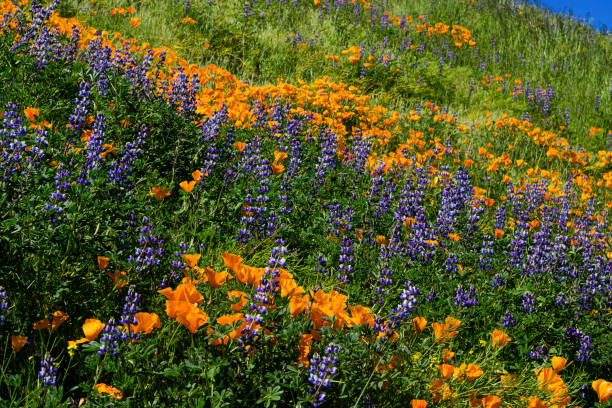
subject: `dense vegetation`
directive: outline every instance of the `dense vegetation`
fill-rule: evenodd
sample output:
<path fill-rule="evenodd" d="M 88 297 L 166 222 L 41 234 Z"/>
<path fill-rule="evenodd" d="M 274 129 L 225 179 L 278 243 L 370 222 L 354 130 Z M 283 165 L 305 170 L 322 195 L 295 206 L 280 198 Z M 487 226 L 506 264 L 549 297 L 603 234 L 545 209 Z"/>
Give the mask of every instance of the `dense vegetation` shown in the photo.
<path fill-rule="evenodd" d="M 389 2 L 314 1 L 184 2 L 64 1 L 43 5 L 26 2 L 0 2 L 0 345 L 0 406 L 370 406 L 601 407 L 612 404 L 612 259 L 609 212 L 612 207 L 612 37 L 579 22 L 517 1 L 406 0 Z"/>

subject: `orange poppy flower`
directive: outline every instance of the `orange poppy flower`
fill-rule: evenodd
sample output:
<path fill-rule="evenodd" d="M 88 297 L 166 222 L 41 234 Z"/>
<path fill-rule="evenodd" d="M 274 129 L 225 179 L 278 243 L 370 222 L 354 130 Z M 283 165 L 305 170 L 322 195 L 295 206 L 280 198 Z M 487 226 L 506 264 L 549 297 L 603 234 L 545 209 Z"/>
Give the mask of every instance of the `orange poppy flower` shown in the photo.
<path fill-rule="evenodd" d="M 304 287 L 298 286 L 296 281 L 292 278 L 288 278 L 286 279 L 279 279 L 279 283 L 281 291 L 281 297 L 292 297 L 304 293 Z"/>
<path fill-rule="evenodd" d="M 483 372 L 481 368 L 475 364 L 471 364 L 467 365 L 464 363 L 459 366 L 460 367 L 455 368 L 454 375 L 454 379 L 457 381 L 464 381 L 466 378 L 468 381 L 472 381 L 482 376 Z"/>
<path fill-rule="evenodd" d="M 438 366 L 440 370 L 442 378 L 447 379 L 454 373 L 455 369 L 456 368 L 452 365 L 446 364 L 442 364 Z"/>
<path fill-rule="evenodd" d="M 543 401 L 536 397 L 532 396 L 530 397 L 529 398 L 529 403 L 528 408 L 547 408 L 547 406 Z"/>
<path fill-rule="evenodd" d="M 110 259 L 107 257 L 102 256 L 98 256 L 97 259 L 98 266 L 100 271 L 102 271 L 108 266 Z"/>
<path fill-rule="evenodd" d="M 551 363 L 553 370 L 557 373 L 558 373 L 563 370 L 567 362 L 566 358 L 555 356 L 552 359 Z"/>
<path fill-rule="evenodd" d="M 134 315 L 137 321 L 137 326 L 131 326 L 132 332 L 137 333 L 144 333 L 148 334 L 152 332 L 154 328 L 161 328 L 160 317 L 155 313 L 139 312 Z"/>
<path fill-rule="evenodd" d="M 155 197 L 158 201 L 170 195 L 170 189 L 165 189 L 160 186 L 156 186 L 158 187 L 152 187 L 152 191 L 151 195 L 155 196 Z"/>
<path fill-rule="evenodd" d="M 215 272 L 211 267 L 206 267 L 205 270 L 207 278 L 208 283 L 212 288 L 216 288 L 220 286 L 226 282 L 226 280 L 231 280 L 233 277 L 227 271 L 221 272 Z"/>
<path fill-rule="evenodd" d="M 443 362 L 447 362 L 448 361 L 454 357 L 455 353 L 451 351 L 448 349 L 444 349 L 443 352 L 442 356 L 442 360 Z"/>
<path fill-rule="evenodd" d="M 69 315 L 59 310 L 53 313 L 52 320 L 47 319 L 43 319 L 37 322 L 33 325 L 34 330 L 38 330 L 47 329 L 51 331 L 54 331 L 69 318 Z"/>
<path fill-rule="evenodd" d="M 203 297 L 191 282 L 185 279 L 184 278 L 183 283 L 179 284 L 175 290 L 173 290 L 170 288 L 165 288 L 161 290 L 158 290 L 158 293 L 162 294 L 170 301 L 180 301 L 195 305 L 199 304 L 203 301 Z"/>
<path fill-rule="evenodd" d="M 426 408 L 428 404 L 425 400 L 417 400 L 413 399 L 412 401 L 411 399 L 411 408 Z"/>
<path fill-rule="evenodd" d="M 35 118 L 35 117 L 39 115 L 39 110 L 35 108 L 26 107 L 24 110 L 24 113 L 27 118 L 30 122 L 33 122 Z"/>
<path fill-rule="evenodd" d="M 447 398 L 451 396 L 452 392 L 449 385 L 440 379 L 436 379 L 430 386 L 430 390 L 432 394 L 433 401 L 436 403 Z"/>
<path fill-rule="evenodd" d="M 234 271 L 236 275 L 237 280 L 244 283 L 258 287 L 262 277 L 266 270 L 266 268 L 257 268 L 250 266 L 242 264 L 235 265 Z"/>
<path fill-rule="evenodd" d="M 12 348 L 14 353 L 18 353 L 27 343 L 27 337 L 23 336 L 17 336 L 13 335 L 12 337 L 11 335 L 11 342 Z"/>
<path fill-rule="evenodd" d="M 134 28 L 141 24 L 141 19 L 139 18 L 131 18 L 130 21 L 130 25 Z"/>
<path fill-rule="evenodd" d="M 302 334 L 301 337 L 300 343 L 298 346 L 298 364 L 302 364 L 305 368 L 309 366 L 309 362 L 308 355 L 310 351 L 310 347 L 313 343 L 314 337 L 312 334 Z"/>
<path fill-rule="evenodd" d="M 495 232 L 495 238 L 499 239 L 500 238 L 504 235 L 505 232 L 504 231 L 499 229 L 495 229 L 494 234 Z"/>
<path fill-rule="evenodd" d="M 114 273 L 106 272 L 106 275 L 110 277 L 113 281 L 114 287 L 115 289 L 119 289 L 126 285 L 127 281 L 128 281 L 126 277 L 126 272 L 122 271 L 115 271 Z"/>
<path fill-rule="evenodd" d="M 284 152 L 274 151 L 274 162 L 279 163 L 286 159 L 288 157 L 287 153 Z"/>
<path fill-rule="evenodd" d="M 201 256 L 200 254 L 185 254 L 181 255 L 182 258 L 187 264 L 190 268 L 194 268 Z"/>
<path fill-rule="evenodd" d="M 414 318 L 413 319 L 413 326 L 416 333 L 420 332 L 424 330 L 427 324 L 427 320 L 423 317 L 416 317 Z"/>
<path fill-rule="evenodd" d="M 492 340 L 492 344 L 493 348 L 500 348 L 504 346 L 506 344 L 511 341 L 511 338 L 504 332 L 500 330 L 496 329 L 491 333 Z"/>
<path fill-rule="evenodd" d="M 188 311 L 180 314 L 176 317 L 177 321 L 185 326 L 193 334 L 202 326 L 208 322 L 209 318 L 207 314 L 197 307 L 193 305 L 189 305 L 191 306 Z"/>
<path fill-rule="evenodd" d="M 233 254 L 229 253 L 224 253 L 221 255 L 226 268 L 230 270 L 234 270 L 235 267 L 242 262 L 243 258 L 238 255 Z"/>
<path fill-rule="evenodd" d="M 567 388 L 562 379 L 552 368 L 545 367 L 541 369 L 533 369 L 537 376 L 537 380 L 539 384 L 539 388 L 541 389 L 545 386 L 547 391 L 552 392 L 552 396 L 549 401 L 554 404 L 566 404 L 571 401 L 567 392 Z"/>
<path fill-rule="evenodd" d="M 271 166 L 273 174 L 276 175 L 281 174 L 285 169 L 284 165 L 272 163 Z"/>
<path fill-rule="evenodd" d="M 102 331 L 106 325 L 97 319 L 86 319 L 83 324 L 82 329 L 86 339 L 89 341 L 92 341 L 96 339 L 101 331 Z"/>
<path fill-rule="evenodd" d="M 99 395 L 103 394 L 107 394 L 116 399 L 121 399 L 123 396 L 122 392 L 116 388 L 103 383 L 99 383 L 94 386 L 94 387 L 98 392 Z"/>
<path fill-rule="evenodd" d="M 239 152 L 243 152 L 247 144 L 243 142 L 235 142 L 234 145 L 237 149 Z"/>
<path fill-rule="evenodd" d="M 182 189 L 188 193 L 192 191 L 196 183 L 196 181 L 182 181 L 179 185 Z"/>
<path fill-rule="evenodd" d="M 496 396 L 490 395 L 483 398 L 482 398 L 481 402 L 483 407 L 486 408 L 498 408 L 502 405 L 502 400 L 498 397 Z"/>
<path fill-rule="evenodd" d="M 232 290 L 227 292 L 227 295 L 230 300 L 230 301 L 235 302 L 237 301 L 237 303 L 232 303 L 231 307 L 234 312 L 238 312 L 247 303 L 248 299 L 248 298 L 247 294 L 241 291 L 236 290 Z"/>
<path fill-rule="evenodd" d="M 310 301 L 310 296 L 306 295 L 304 296 L 300 295 L 296 295 L 291 298 L 289 303 L 290 311 L 291 316 L 294 317 L 303 312 L 307 310 L 309 301 Z"/>
<path fill-rule="evenodd" d="M 598 396 L 600 404 L 606 403 L 610 398 L 612 394 L 612 383 L 602 379 L 598 379 L 592 383 L 592 387 L 596 392 Z"/>
<path fill-rule="evenodd" d="M 204 175 L 200 170 L 194 170 L 196 171 L 192 172 L 192 177 L 194 181 L 199 182 L 201 181 Z"/>
<path fill-rule="evenodd" d="M 389 245 L 389 241 L 385 236 L 381 235 L 377 235 L 376 238 L 376 242 L 378 245 L 387 246 Z"/>
<path fill-rule="evenodd" d="M 353 326 L 360 326 L 366 324 L 372 327 L 374 323 L 374 319 L 370 311 L 372 309 L 359 305 L 355 306 L 349 306 L 349 308 L 351 315 L 350 321 Z"/>

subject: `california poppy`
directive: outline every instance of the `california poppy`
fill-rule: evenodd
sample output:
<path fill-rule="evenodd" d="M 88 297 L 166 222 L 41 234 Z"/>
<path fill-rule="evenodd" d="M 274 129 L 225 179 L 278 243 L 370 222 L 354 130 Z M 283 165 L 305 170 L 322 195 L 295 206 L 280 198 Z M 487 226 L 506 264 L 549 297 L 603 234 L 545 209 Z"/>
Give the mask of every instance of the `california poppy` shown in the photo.
<path fill-rule="evenodd" d="M 242 142 L 235 142 L 234 145 L 237 149 L 239 152 L 243 152 L 247 144 Z"/>
<path fill-rule="evenodd" d="M 27 118 L 30 122 L 33 122 L 35 118 L 35 117 L 39 115 L 39 110 L 35 108 L 26 107 L 24 110 L 24 113 Z"/>
<path fill-rule="evenodd" d="M 178 315 L 176 318 L 177 321 L 187 327 L 192 334 L 195 334 L 196 330 L 208 322 L 209 318 L 207 314 L 197 307 L 192 304 L 187 312 Z"/>
<path fill-rule="evenodd" d="M 130 25 L 134 28 L 141 24 L 141 19 L 139 18 L 131 18 L 130 21 Z"/>
<path fill-rule="evenodd" d="M 226 282 L 226 280 L 229 280 L 233 278 L 227 271 L 221 272 L 215 272 L 211 267 L 206 267 L 205 270 L 207 278 L 208 283 L 212 288 L 216 288 L 220 286 Z"/>
<path fill-rule="evenodd" d="M 115 289 L 119 289 L 126 285 L 127 281 L 126 272 L 122 271 L 115 271 L 114 273 L 106 272 L 106 275 L 110 277 L 113 281 L 114 287 Z"/>
<path fill-rule="evenodd" d="M 137 325 L 130 327 L 132 332 L 137 333 L 144 333 L 148 334 L 152 332 L 154 328 L 161 328 L 160 317 L 155 313 L 138 312 L 140 313 L 133 314 L 137 321 Z"/>
<path fill-rule="evenodd" d="M 598 379 L 592 383 L 592 387 L 597 393 L 600 403 L 606 403 L 610 398 L 612 394 L 612 383 L 602 379 Z"/>
<path fill-rule="evenodd" d="M 182 181 L 179 185 L 182 189 L 188 193 L 192 191 L 196 183 L 196 181 Z"/>
<path fill-rule="evenodd" d="M 411 408 L 426 408 L 428 404 L 425 400 L 417 400 L 413 399 L 412 401 L 411 399 Z"/>
<path fill-rule="evenodd" d="M 158 187 L 152 187 L 152 191 L 151 195 L 154 195 L 155 197 L 158 201 L 170 195 L 170 189 L 165 189 L 160 186 L 156 186 Z"/>
<path fill-rule="evenodd" d="M 498 408 L 502 405 L 502 400 L 498 397 L 493 395 L 490 395 L 485 397 L 481 400 L 483 408 Z"/>
<path fill-rule="evenodd" d="M 272 172 L 275 175 L 281 174 L 285 169 L 284 165 L 280 164 L 273 163 L 271 164 Z"/>
<path fill-rule="evenodd" d="M 557 373 L 563 370 L 567 362 L 565 358 L 557 356 L 553 356 L 551 363 L 553 370 Z"/>
<path fill-rule="evenodd" d="M 200 254 L 185 254 L 181 255 L 182 258 L 187 264 L 190 268 L 194 268 L 201 256 Z"/>
<path fill-rule="evenodd" d="M 528 402 L 529 402 L 528 407 L 529 408 L 546 408 L 547 406 L 543 401 L 536 397 L 532 396 L 530 396 Z"/>
<path fill-rule="evenodd" d="M 424 330 L 427 324 L 427 320 L 423 317 L 416 317 L 414 318 L 413 319 L 413 326 L 416 333 L 420 332 Z"/>
<path fill-rule="evenodd" d="M 110 260 L 108 257 L 102 256 L 98 256 L 97 259 L 98 266 L 100 271 L 103 271 L 108 265 Z"/>
<path fill-rule="evenodd" d="M 496 329 L 491 333 L 492 340 L 492 344 L 493 348 L 500 348 L 502 347 L 509 342 L 510 342 L 511 338 L 504 332 L 500 330 Z"/>
<path fill-rule="evenodd" d="M 116 399 L 121 399 L 123 396 L 122 392 L 116 388 L 103 383 L 99 383 L 94 386 L 94 387 L 98 392 L 99 395 L 103 394 L 107 394 Z"/>
<path fill-rule="evenodd" d="M 226 292 L 228 297 L 232 302 L 236 302 L 231 305 L 231 307 L 234 312 L 238 312 L 247 303 L 248 299 L 247 294 L 241 291 L 235 290 L 234 290 Z"/>
<path fill-rule="evenodd" d="M 452 365 L 446 364 L 442 364 L 438 366 L 438 367 L 441 373 L 442 378 L 447 379 L 454 373 L 455 369 L 456 368 Z"/>
<path fill-rule="evenodd" d="M 37 322 L 33 325 L 34 330 L 38 330 L 47 329 L 51 331 L 54 331 L 69 318 L 69 315 L 59 310 L 53 313 L 52 320 L 47 319 L 43 319 Z"/>
<path fill-rule="evenodd" d="M 17 336 L 13 335 L 12 337 L 11 335 L 11 343 L 13 350 L 14 353 L 18 353 L 27 343 L 27 337 L 23 336 Z"/>
<path fill-rule="evenodd" d="M 229 253 L 226 252 L 221 255 L 226 268 L 230 270 L 234 270 L 235 267 L 242 262 L 242 258 L 238 255 L 233 254 Z"/>
<path fill-rule="evenodd" d="M 86 319 L 82 327 L 83 332 L 85 336 L 90 342 L 96 339 L 101 331 L 102 331 L 106 325 L 97 319 Z"/>

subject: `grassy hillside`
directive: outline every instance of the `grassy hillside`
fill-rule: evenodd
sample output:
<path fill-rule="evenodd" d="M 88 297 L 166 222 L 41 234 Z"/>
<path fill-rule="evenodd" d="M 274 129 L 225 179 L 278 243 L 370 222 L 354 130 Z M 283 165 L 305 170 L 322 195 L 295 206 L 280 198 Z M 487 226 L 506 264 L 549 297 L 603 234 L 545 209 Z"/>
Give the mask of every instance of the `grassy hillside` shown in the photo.
<path fill-rule="evenodd" d="M 0 41 L 0 344 L 4 344 L 0 370 L 0 406 L 165 406 L 502 407 L 603 407 L 612 405 L 612 259 L 609 218 L 612 184 L 612 38 L 578 22 L 523 3 L 498 1 L 398 1 L 373 3 L 341 1 L 75 1 L 48 4 L 0 2 Z"/>

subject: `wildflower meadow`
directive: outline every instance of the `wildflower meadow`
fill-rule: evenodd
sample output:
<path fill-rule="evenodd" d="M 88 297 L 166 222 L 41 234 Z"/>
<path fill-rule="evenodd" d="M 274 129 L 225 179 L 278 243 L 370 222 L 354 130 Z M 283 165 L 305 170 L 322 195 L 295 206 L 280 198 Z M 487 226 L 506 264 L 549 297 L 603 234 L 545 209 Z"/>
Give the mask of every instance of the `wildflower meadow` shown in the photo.
<path fill-rule="evenodd" d="M 578 19 L 516 0 L 51 0 L 0 1 L 0 407 L 429 407 L 543 408 L 612 407 L 612 32 L 597 30 Z"/>

